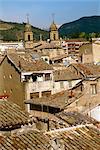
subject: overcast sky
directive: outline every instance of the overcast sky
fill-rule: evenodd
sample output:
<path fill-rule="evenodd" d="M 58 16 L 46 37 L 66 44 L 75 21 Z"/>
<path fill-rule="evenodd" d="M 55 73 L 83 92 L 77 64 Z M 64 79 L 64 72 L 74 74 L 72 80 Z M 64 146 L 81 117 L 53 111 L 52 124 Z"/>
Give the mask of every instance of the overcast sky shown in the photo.
<path fill-rule="evenodd" d="M 48 28 L 50 25 L 52 21 L 52 15 L 54 12 L 55 16 L 55 22 L 59 25 L 78 19 L 81 17 L 87 16 L 100 15 L 100 0 L 0 0 L 0 19 L 7 21 L 21 22 L 26 22 L 26 16 L 27 12 L 29 14 L 30 22 L 32 25 L 37 27 L 44 28 Z"/>

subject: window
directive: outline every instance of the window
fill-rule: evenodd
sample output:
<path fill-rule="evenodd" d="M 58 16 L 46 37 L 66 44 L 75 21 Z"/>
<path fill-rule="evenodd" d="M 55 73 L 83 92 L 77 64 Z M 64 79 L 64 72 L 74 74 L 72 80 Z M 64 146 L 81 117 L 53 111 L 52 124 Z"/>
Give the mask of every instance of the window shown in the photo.
<path fill-rule="evenodd" d="M 45 81 L 50 80 L 50 74 L 48 73 L 46 74 L 45 75 Z"/>
<path fill-rule="evenodd" d="M 93 95 L 97 94 L 97 84 L 91 84 L 91 94 Z"/>
<path fill-rule="evenodd" d="M 2 92 L 7 93 L 7 91 L 5 90 Z"/>
<path fill-rule="evenodd" d="M 56 34 L 53 35 L 53 40 L 56 40 Z"/>
<path fill-rule="evenodd" d="M 14 92 L 12 91 L 14 90 L 10 89 L 10 93 Z"/>
<path fill-rule="evenodd" d="M 41 105 L 36 104 L 38 105 L 36 105 L 34 104 L 30 104 L 30 110 L 34 110 L 41 111 Z"/>
<path fill-rule="evenodd" d="M 32 75 L 32 78 L 33 82 L 37 81 L 37 76 L 36 75 Z"/>
<path fill-rule="evenodd" d="M 28 41 L 30 41 L 30 35 L 28 35 Z"/>
<path fill-rule="evenodd" d="M 45 57 L 45 61 L 48 61 L 47 57 L 46 59 Z"/>
<path fill-rule="evenodd" d="M 9 78 L 12 79 L 12 75 L 9 75 Z"/>
<path fill-rule="evenodd" d="M 30 93 L 30 99 L 39 98 L 39 92 L 34 92 L 36 93 Z"/>

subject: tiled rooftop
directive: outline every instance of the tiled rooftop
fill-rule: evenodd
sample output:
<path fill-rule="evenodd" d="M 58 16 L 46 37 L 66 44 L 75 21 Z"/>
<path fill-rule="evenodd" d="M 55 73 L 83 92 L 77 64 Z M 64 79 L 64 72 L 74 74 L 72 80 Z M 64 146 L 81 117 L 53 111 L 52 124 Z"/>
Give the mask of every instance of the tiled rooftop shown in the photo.
<path fill-rule="evenodd" d="M 68 99 L 68 91 L 66 90 L 67 91 L 63 91 L 52 95 L 48 97 L 34 98 L 30 100 L 25 101 L 25 103 L 29 103 L 42 105 L 49 106 L 57 108 L 63 109 L 65 105 L 67 106 L 68 105 L 72 102 L 74 101 L 72 99 Z"/>
<path fill-rule="evenodd" d="M 38 121 L 42 123 L 47 123 L 48 121 L 49 125 L 48 123 L 49 130 L 52 130 L 64 128 L 78 125 L 92 124 L 96 124 L 97 122 L 93 119 L 89 117 L 86 115 L 84 115 L 74 111 L 70 111 L 70 112 L 63 111 L 54 115 L 54 114 L 40 112 L 36 112 L 36 111 L 31 115 L 33 115 L 31 119 L 32 120 L 34 121 L 32 122 L 38 123 Z M 35 120 L 34 118 L 35 116 Z"/>
<path fill-rule="evenodd" d="M 0 136 L 0 148 L 3 150 L 46 150 L 49 148 L 47 148 L 49 144 L 49 140 L 47 136 L 45 135 L 43 135 L 43 133 L 35 131 L 29 131 L 25 133 L 21 133 L 18 135 L 8 136 L 6 137 Z"/>
<path fill-rule="evenodd" d="M 59 55 L 55 57 L 52 57 L 51 60 L 54 61 L 62 59 L 67 57 L 69 55 L 66 54 L 62 54 L 64 55 Z"/>
<path fill-rule="evenodd" d="M 10 53 L 12 54 L 8 54 L 7 56 L 9 60 L 11 60 L 14 65 L 22 71 L 34 71 L 49 70 L 53 70 L 53 68 L 48 64 L 44 61 L 42 60 L 36 60 L 32 59 L 32 56 L 28 54 L 22 54 Z"/>
<path fill-rule="evenodd" d="M 57 146 L 64 146 L 64 149 L 69 150 L 100 150 L 100 131 L 95 128 L 94 126 L 88 125 L 86 126 L 79 126 L 68 128 L 60 129 L 52 131 L 46 132 L 38 132 L 33 130 L 29 131 L 23 131 L 25 132 L 15 134 L 10 136 L 6 136 L 0 135 L 0 148 L 3 150 L 19 150 L 17 149 L 24 150 L 50 150 L 50 148 L 54 148 L 52 149 L 55 150 L 55 146 L 57 149 Z M 57 140 L 58 142 L 55 141 Z M 53 140 L 53 144 L 52 142 Z M 59 145 L 58 143 L 59 141 Z"/>
<path fill-rule="evenodd" d="M 34 48 L 34 50 L 37 49 L 35 50 L 47 49 L 51 49 L 62 48 L 60 46 L 55 44 L 56 43 L 45 43 L 47 42 L 44 43 L 40 46 L 38 48 Z"/>
<path fill-rule="evenodd" d="M 8 101 L 9 100 L 4 99 L 0 99 L 0 130 L 9 130 L 13 128 L 16 128 L 20 126 L 28 123 L 29 114 L 28 113 L 21 110 L 19 106 L 13 103 Z"/>
<path fill-rule="evenodd" d="M 100 74 L 100 66 L 99 65 L 87 64 L 80 64 L 82 63 L 78 64 L 79 63 L 75 64 L 72 64 L 72 66 L 73 66 L 85 76 L 88 76 L 86 77 L 91 76 L 99 76 Z"/>
<path fill-rule="evenodd" d="M 50 132 L 46 133 L 46 135 L 50 138 L 56 138 L 60 141 L 61 139 L 63 144 L 64 144 L 64 148 L 70 150 L 99 150 L 100 148 L 100 131 L 95 128 L 96 127 L 88 126 L 75 126 L 77 127 L 72 127 L 68 129 L 69 128 L 58 130 L 57 130 Z"/>
<path fill-rule="evenodd" d="M 56 114 L 56 117 L 60 118 L 59 119 L 64 121 L 65 122 L 70 126 L 79 125 L 80 124 L 84 124 L 95 123 L 95 121 L 91 118 L 86 115 L 84 115 L 74 111 L 66 112 L 67 111 L 63 111 L 60 113 Z"/>
<path fill-rule="evenodd" d="M 73 71 L 72 72 L 70 68 L 65 68 L 67 69 L 60 70 L 56 70 L 54 73 L 54 80 L 57 81 L 71 80 L 81 79 L 82 77 L 80 75 L 76 75 Z"/>

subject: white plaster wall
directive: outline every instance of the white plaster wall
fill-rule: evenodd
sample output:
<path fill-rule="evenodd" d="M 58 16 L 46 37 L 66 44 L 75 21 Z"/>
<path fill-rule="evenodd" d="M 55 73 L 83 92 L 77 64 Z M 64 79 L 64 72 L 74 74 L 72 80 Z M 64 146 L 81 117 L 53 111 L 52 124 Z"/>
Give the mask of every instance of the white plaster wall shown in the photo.
<path fill-rule="evenodd" d="M 60 84 L 60 82 L 54 82 L 53 87 L 53 94 L 61 91 Z"/>
<path fill-rule="evenodd" d="M 97 120 L 98 121 L 100 121 L 100 106 L 98 106 L 96 107 L 90 111 L 89 110 L 88 115 Z"/>
<path fill-rule="evenodd" d="M 51 81 L 42 81 L 38 82 L 32 82 L 26 83 L 26 90 L 28 96 L 30 94 L 28 93 L 38 92 L 52 90 L 53 88 L 53 82 Z"/>
<path fill-rule="evenodd" d="M 65 90 L 69 89 L 73 87 L 79 82 L 82 80 L 73 80 L 72 82 L 71 80 L 72 87 L 69 87 L 69 81 L 62 81 L 54 82 L 53 91 L 53 93 L 55 93 Z M 60 83 L 60 82 L 63 82 L 63 88 Z"/>

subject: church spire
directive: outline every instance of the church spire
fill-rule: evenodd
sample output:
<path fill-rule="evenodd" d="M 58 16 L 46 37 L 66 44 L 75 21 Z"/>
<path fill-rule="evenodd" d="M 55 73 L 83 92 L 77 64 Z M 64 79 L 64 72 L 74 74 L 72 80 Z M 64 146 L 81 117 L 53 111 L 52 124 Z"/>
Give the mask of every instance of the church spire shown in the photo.
<path fill-rule="evenodd" d="M 29 14 L 26 14 L 27 24 L 29 24 Z"/>
<path fill-rule="evenodd" d="M 54 24 L 54 22 L 55 14 L 53 13 L 52 12 L 52 18 Z"/>

